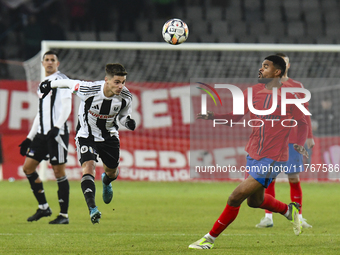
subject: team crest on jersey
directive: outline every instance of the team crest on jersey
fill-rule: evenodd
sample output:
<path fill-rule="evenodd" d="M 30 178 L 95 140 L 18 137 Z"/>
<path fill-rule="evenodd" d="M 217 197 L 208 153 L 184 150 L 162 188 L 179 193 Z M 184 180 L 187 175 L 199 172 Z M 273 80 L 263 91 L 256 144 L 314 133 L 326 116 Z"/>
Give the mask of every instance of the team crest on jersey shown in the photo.
<path fill-rule="evenodd" d="M 80 151 L 82 152 L 80 153 L 86 153 L 88 151 L 88 147 L 84 145 L 85 146 L 82 146 Z"/>
<path fill-rule="evenodd" d="M 120 106 L 115 106 L 114 109 L 114 111 L 118 111 L 119 107 Z"/>

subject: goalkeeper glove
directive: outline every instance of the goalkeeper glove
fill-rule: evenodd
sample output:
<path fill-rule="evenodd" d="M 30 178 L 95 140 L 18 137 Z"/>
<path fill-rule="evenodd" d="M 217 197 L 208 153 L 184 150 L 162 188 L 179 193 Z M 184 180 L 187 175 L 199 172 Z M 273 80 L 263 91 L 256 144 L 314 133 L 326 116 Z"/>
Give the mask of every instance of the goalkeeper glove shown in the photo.
<path fill-rule="evenodd" d="M 40 92 L 43 93 L 42 99 L 44 99 L 48 94 L 50 92 L 52 88 L 51 87 L 51 81 L 47 80 L 46 80 L 42 82 L 41 82 L 39 86 Z"/>
<path fill-rule="evenodd" d="M 28 138 L 27 138 L 19 145 L 20 149 L 20 154 L 23 156 L 25 156 L 32 141 Z"/>
<path fill-rule="evenodd" d="M 126 127 L 131 130 L 133 131 L 136 127 L 136 123 L 135 120 L 130 118 L 130 115 L 129 117 L 128 115 L 127 120 L 125 124 L 125 128 Z"/>
<path fill-rule="evenodd" d="M 53 127 L 47 134 L 47 140 L 52 139 L 50 138 L 54 139 L 59 133 L 59 128 L 57 127 Z"/>

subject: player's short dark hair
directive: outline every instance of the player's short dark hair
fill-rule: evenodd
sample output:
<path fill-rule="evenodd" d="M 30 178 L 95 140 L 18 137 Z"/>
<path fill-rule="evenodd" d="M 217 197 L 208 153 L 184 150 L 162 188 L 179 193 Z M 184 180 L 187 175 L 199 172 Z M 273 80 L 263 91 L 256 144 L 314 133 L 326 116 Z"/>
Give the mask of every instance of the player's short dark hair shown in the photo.
<path fill-rule="evenodd" d="M 45 56 L 48 55 L 55 55 L 59 60 L 59 56 L 57 52 L 53 50 L 48 50 L 50 51 L 45 52 L 43 56 L 43 60 Z"/>
<path fill-rule="evenodd" d="M 282 77 L 284 74 L 286 70 L 286 63 L 283 59 L 282 57 L 275 55 L 269 55 L 271 56 L 267 56 L 265 59 L 270 61 L 274 63 L 273 64 L 276 69 L 280 69 L 281 71 L 280 77 Z"/>
<path fill-rule="evenodd" d="M 111 63 L 106 65 L 105 70 L 106 76 L 114 77 L 112 76 L 116 75 L 119 76 L 123 76 L 127 75 L 127 72 L 124 66 L 118 63 Z"/>

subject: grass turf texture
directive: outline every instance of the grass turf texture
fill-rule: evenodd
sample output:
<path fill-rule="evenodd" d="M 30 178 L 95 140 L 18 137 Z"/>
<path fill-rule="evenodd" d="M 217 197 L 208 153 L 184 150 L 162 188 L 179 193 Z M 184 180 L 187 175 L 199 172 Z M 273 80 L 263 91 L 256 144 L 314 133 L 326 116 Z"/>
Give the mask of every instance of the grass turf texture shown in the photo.
<path fill-rule="evenodd" d="M 59 206 L 57 200 L 57 183 L 52 181 L 44 183 L 45 193 L 53 212 L 52 217 L 44 218 L 31 223 L 25 220 L 37 210 L 37 205 L 27 181 L 4 182 L 0 184 L 1 203 L 0 212 L 1 217 L 0 230 L 0 254 L 139 254 L 200 254 L 205 252 L 212 254 L 339 254 L 340 247 L 339 214 L 339 184 L 333 183 L 328 184 L 302 183 L 304 198 L 303 216 L 313 225 L 313 229 L 305 229 L 301 235 L 297 237 L 293 234 L 292 226 L 282 215 L 274 214 L 274 228 L 258 229 L 254 227 L 264 215 L 264 210 L 250 208 L 244 203 L 237 218 L 221 236 L 216 240 L 214 249 L 210 251 L 197 251 L 188 249 L 188 245 L 197 240 L 207 233 L 224 208 L 227 198 L 238 183 L 189 183 L 117 182 L 113 183 L 114 199 L 109 205 L 104 204 L 101 197 L 102 187 L 101 182 L 97 181 L 97 205 L 102 214 L 100 224 L 92 225 L 80 187 L 80 183 L 76 181 L 70 182 L 71 195 L 69 213 L 70 225 L 51 225 L 47 223 L 59 214 Z M 276 197 L 287 203 L 290 201 L 289 184 L 279 182 L 276 186 Z"/>

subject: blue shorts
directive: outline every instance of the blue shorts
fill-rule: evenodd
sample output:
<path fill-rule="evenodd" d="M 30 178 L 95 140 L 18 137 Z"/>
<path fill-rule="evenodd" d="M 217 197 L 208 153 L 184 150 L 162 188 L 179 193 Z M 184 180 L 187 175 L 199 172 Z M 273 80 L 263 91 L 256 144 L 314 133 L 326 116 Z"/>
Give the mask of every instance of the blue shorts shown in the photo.
<path fill-rule="evenodd" d="M 247 164 L 246 168 L 248 173 L 264 187 L 267 188 L 269 185 L 277 176 L 279 174 L 283 171 L 286 166 L 286 162 L 278 162 L 268 158 L 263 158 L 259 160 L 256 160 L 247 155 Z"/>
<path fill-rule="evenodd" d="M 288 171 L 285 171 L 286 174 L 290 174 L 302 172 L 304 171 L 303 159 L 303 155 L 296 151 L 294 148 L 292 143 L 289 143 L 289 158 L 287 162 L 287 167 Z"/>

